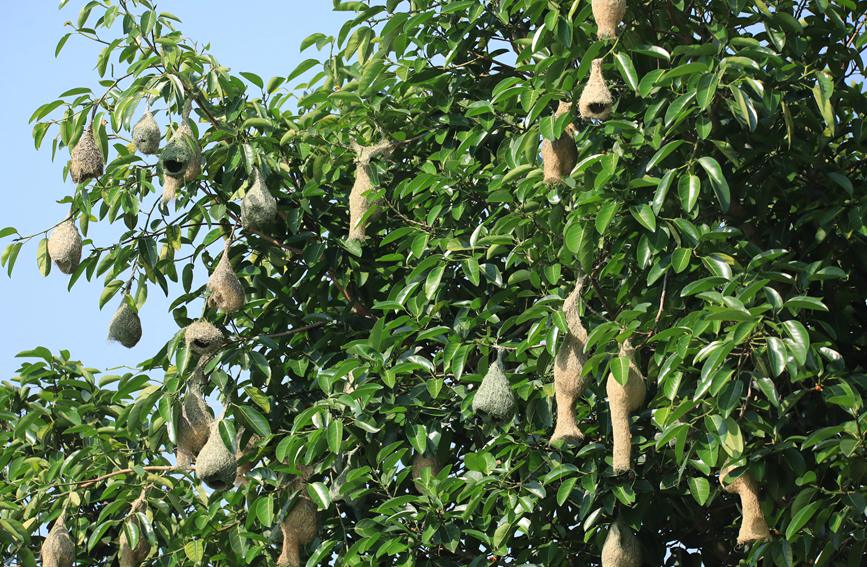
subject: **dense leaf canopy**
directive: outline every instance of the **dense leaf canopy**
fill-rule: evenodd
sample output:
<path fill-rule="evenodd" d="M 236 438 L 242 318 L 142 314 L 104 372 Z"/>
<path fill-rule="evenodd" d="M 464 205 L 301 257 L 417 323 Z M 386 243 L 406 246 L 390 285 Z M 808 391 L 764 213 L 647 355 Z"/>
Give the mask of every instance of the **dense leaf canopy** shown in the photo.
<path fill-rule="evenodd" d="M 100 90 L 73 87 L 32 114 L 36 146 L 50 147 L 85 249 L 69 285 L 105 285 L 100 307 L 147 310 L 149 292 L 169 295 L 179 331 L 133 373 L 105 375 L 61 353 L 35 348 L 0 390 L 0 543 L 7 564 L 34 565 L 49 528 L 63 516 L 81 565 L 113 565 L 121 545 L 146 542 L 147 565 L 273 565 L 281 551 L 281 519 L 308 499 L 318 510 L 318 533 L 300 552 L 309 565 L 598 565 L 610 523 L 637 535 L 646 565 L 859 565 L 865 548 L 867 307 L 867 186 L 864 75 L 866 1 L 857 0 L 716 0 L 709 2 L 630 0 L 617 38 L 599 40 L 590 2 L 582 0 L 378 0 L 333 3 L 351 17 L 335 37 L 313 33 L 300 47 L 321 54 L 272 79 L 231 71 L 181 31 L 178 19 L 146 0 L 99 0 L 86 3 L 56 49 L 73 37 L 99 42 Z M 221 423 L 210 432 L 240 455 L 240 482 L 225 490 L 207 490 L 192 469 L 174 459 L 184 400 L 200 389 Z M 552 377 L 555 355 L 572 335 L 562 302 L 582 282 L 575 309 L 588 334 L 583 345 L 585 388 L 574 407 L 582 442 L 548 445 L 557 413 Z M 631 416 L 632 471 L 614 474 L 609 388 L 644 375 L 647 395 Z M 737 546 L 742 502 L 720 486 L 719 472 L 730 466 L 755 486 L 771 538 Z M 499 353 L 514 396 L 514 411 L 503 419 L 474 410 L 472 398 Z M 608 120 L 581 120 L 576 107 L 595 58 L 615 102 Z M 91 123 L 106 168 L 99 177 L 72 184 L 65 162 Z M 241 309 L 226 314 L 205 284 L 224 252 L 245 294 Z M 3 263 L 10 273 L 22 249 L 34 255 L 46 276 L 52 268 L 46 231 L 32 237 L 8 228 Z M 561 181 L 545 182 L 540 154 L 542 140 L 575 143 L 577 162 Z M 148 106 L 161 126 L 162 159 L 137 153 L 132 129 Z M 201 316 L 227 337 L 215 353 L 195 354 L 181 330 Z M 278 204 L 275 222 L 250 223 L 248 192 L 267 210 L 256 172 Z M 125 226 L 118 242 L 93 242 L 86 233 L 93 222 Z M 353 214 L 367 237 L 350 239 L 350 191 L 372 187 Z M 179 170 L 201 148 L 201 171 Z M 176 189 L 176 199 L 160 204 L 165 186 Z M 185 122 L 188 110 L 190 135 L 171 137 Z"/>

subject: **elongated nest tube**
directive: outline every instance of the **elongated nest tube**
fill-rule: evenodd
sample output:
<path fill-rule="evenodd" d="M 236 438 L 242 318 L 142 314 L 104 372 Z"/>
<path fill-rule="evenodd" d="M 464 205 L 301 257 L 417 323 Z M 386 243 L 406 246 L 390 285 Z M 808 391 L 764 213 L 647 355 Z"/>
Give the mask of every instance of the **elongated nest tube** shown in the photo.
<path fill-rule="evenodd" d="M 165 175 L 179 179 L 187 184 L 197 178 L 201 171 L 201 151 L 190 127 L 185 119 L 175 132 L 160 154 L 160 163 Z"/>
<path fill-rule="evenodd" d="M 769 540 L 771 535 L 759 502 L 759 492 L 757 484 L 749 473 L 745 472 L 729 482 L 727 478 L 735 467 L 728 466 L 720 472 L 720 481 L 724 490 L 740 496 L 742 512 L 742 519 L 737 540 L 738 544 L 746 544 L 752 542 Z"/>
<path fill-rule="evenodd" d="M 354 183 L 349 196 L 350 222 L 348 240 L 364 240 L 366 236 L 366 224 L 365 215 L 377 202 L 367 194 L 374 187 L 371 176 L 372 170 L 370 163 L 372 159 L 378 156 L 389 154 L 393 148 L 393 144 L 389 141 L 385 140 L 375 145 L 369 146 L 361 146 L 353 142 L 352 146 L 356 156 L 355 160 L 356 166 Z"/>
<path fill-rule="evenodd" d="M 82 240 L 77 228 L 72 219 L 68 219 L 54 229 L 48 241 L 48 254 L 57 266 L 60 271 L 65 274 L 72 274 L 79 267 L 82 251 Z"/>
<path fill-rule="evenodd" d="M 548 185 L 560 182 L 569 175 L 577 163 L 578 153 L 574 138 L 574 125 L 570 122 L 561 135 L 555 140 L 544 139 L 541 146 L 541 152 L 543 163 L 544 180 Z M 571 114 L 572 104 L 561 100 L 554 116 L 559 117 L 565 114 Z"/>
<path fill-rule="evenodd" d="M 104 160 L 95 138 L 94 133 L 94 126 L 92 122 L 86 126 L 82 135 L 71 153 L 71 158 L 69 166 L 70 175 L 74 183 L 82 183 L 99 177 L 103 174 L 104 166 Z"/>
<path fill-rule="evenodd" d="M 421 493 L 423 488 L 421 481 L 422 474 L 425 469 L 429 469 L 432 477 L 438 474 L 442 467 L 435 455 L 423 454 L 416 454 L 413 459 L 411 473 L 414 486 L 417 492 Z"/>
<path fill-rule="evenodd" d="M 183 184 L 182 179 L 176 178 L 166 175 L 163 180 L 163 192 L 161 198 L 161 203 L 164 207 L 176 199 L 179 191 Z"/>
<path fill-rule="evenodd" d="M 602 551 L 601 558 L 602 567 L 640 567 L 642 562 L 641 546 L 637 538 L 629 527 L 623 521 L 618 519 L 610 525 Z"/>
<path fill-rule="evenodd" d="M 241 203 L 241 218 L 242 224 L 245 228 L 262 229 L 266 228 L 273 224 L 277 217 L 277 201 L 268 189 L 260 172 L 257 168 L 253 174 L 253 184 L 247 191 Z"/>
<path fill-rule="evenodd" d="M 555 398 L 557 409 L 557 418 L 554 431 L 548 443 L 554 444 L 579 441 L 583 439 L 583 433 L 578 426 L 575 410 L 575 404 L 589 381 L 583 375 L 583 367 L 586 361 L 584 349 L 587 339 L 587 332 L 581 321 L 577 303 L 584 283 L 579 279 L 574 289 L 563 303 L 563 310 L 569 331 L 557 351 L 554 363 Z"/>
<path fill-rule="evenodd" d="M 600 39 L 613 39 L 617 37 L 617 29 L 625 14 L 627 4 L 626 0 L 592 0 L 591 6 L 594 19 L 597 25 L 597 37 Z"/>
<path fill-rule="evenodd" d="M 625 385 L 621 385 L 612 374 L 608 375 L 606 388 L 608 397 L 612 423 L 613 445 L 612 464 L 615 474 L 620 474 L 632 469 L 631 461 L 632 439 L 630 428 L 630 414 L 640 408 L 644 401 L 646 393 L 646 387 L 644 378 L 634 361 L 634 351 L 627 341 L 621 346 L 620 355 L 628 357 L 629 363 L 627 381 Z"/>
<path fill-rule="evenodd" d="M 579 98 L 579 111 L 582 118 L 587 119 L 597 119 L 604 120 L 609 117 L 613 103 L 613 98 L 606 84 L 602 71 L 602 59 L 595 59 L 592 61 L 590 74 L 587 82 Z"/>
<path fill-rule="evenodd" d="M 313 541 L 318 530 L 317 510 L 311 500 L 302 494 L 298 498 L 292 508 L 287 514 L 281 524 L 283 539 L 281 553 L 277 560 L 277 565 L 283 567 L 299 567 L 303 565 L 301 557 L 301 548 Z"/>
<path fill-rule="evenodd" d="M 215 490 L 224 490 L 233 486 L 237 471 L 237 463 L 234 452 L 226 446 L 218 430 L 219 421 L 215 421 L 211 426 L 210 432 L 207 441 L 198 454 L 196 458 L 195 468 L 196 476 L 209 487 Z"/>
<path fill-rule="evenodd" d="M 62 514 L 55 522 L 42 544 L 40 552 L 43 567 L 72 567 L 75 557 L 75 545 L 65 525 L 65 519 Z"/>
<path fill-rule="evenodd" d="M 231 313 L 241 308 L 245 302 L 244 288 L 232 268 L 229 258 L 229 249 L 227 245 L 219 262 L 210 277 L 207 286 L 209 294 L 207 303 L 226 313 Z"/>
<path fill-rule="evenodd" d="M 201 355 L 208 354 L 215 351 L 223 344 L 224 338 L 222 332 L 209 322 L 204 320 L 197 320 L 190 324 L 185 330 L 185 343 L 188 349 Z"/>
<path fill-rule="evenodd" d="M 161 136 L 159 127 L 151 111 L 147 110 L 144 114 L 134 126 L 132 132 L 132 139 L 137 150 L 143 154 L 152 155 L 158 153 Z"/>
<path fill-rule="evenodd" d="M 489 368 L 473 398 L 472 407 L 475 412 L 482 412 L 498 419 L 505 419 L 511 416 L 515 408 L 515 398 L 509 381 L 505 373 L 501 355 L 498 355 L 497 360 Z"/>
<path fill-rule="evenodd" d="M 197 369 L 189 385 L 181 407 L 181 412 L 176 434 L 177 445 L 176 458 L 178 466 L 191 466 L 196 456 L 202 449 L 208 440 L 213 422 L 212 414 L 204 399 L 202 388 L 203 378 L 199 369 Z"/>
<path fill-rule="evenodd" d="M 128 302 L 124 299 L 112 318 L 109 325 L 109 331 L 108 336 L 109 340 L 118 342 L 126 348 L 132 348 L 138 343 L 142 336 L 142 328 L 139 316 L 135 309 L 130 306 Z"/>
<path fill-rule="evenodd" d="M 127 539 L 125 530 L 121 529 L 121 534 L 119 540 L 119 545 L 118 558 L 120 567 L 137 567 L 145 561 L 150 553 L 151 549 L 150 544 L 138 519 L 135 515 L 139 513 L 146 514 L 147 510 L 146 502 L 142 494 L 132 505 L 130 513 L 132 520 L 139 528 L 139 537 L 137 542 L 135 548 L 131 547 Z"/>

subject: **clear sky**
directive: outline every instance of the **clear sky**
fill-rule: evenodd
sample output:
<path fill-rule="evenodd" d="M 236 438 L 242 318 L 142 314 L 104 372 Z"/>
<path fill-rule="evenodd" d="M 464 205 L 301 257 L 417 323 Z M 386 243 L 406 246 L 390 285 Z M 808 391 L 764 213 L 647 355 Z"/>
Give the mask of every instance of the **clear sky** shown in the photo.
<path fill-rule="evenodd" d="M 54 56 L 56 42 L 67 30 L 63 23 L 75 19 L 85 0 L 71 0 L 64 10 L 58 10 L 56 1 L 3 2 L 5 24 L 0 39 L 0 61 L 5 86 L 0 91 L 0 152 L 5 200 L 0 208 L 0 227 L 15 226 L 23 235 L 42 231 L 64 218 L 69 206 L 56 203 L 74 187 L 62 179 L 62 168 L 68 157 L 65 151 L 53 163 L 48 139 L 39 152 L 35 150 L 28 118 L 40 104 L 54 100 L 61 92 L 80 85 L 98 89 L 95 65 L 98 49 L 94 43 L 72 36 L 57 60 Z M 103 369 L 134 364 L 153 355 L 177 329 L 168 309 L 169 302 L 157 286 L 150 287 L 148 300 L 141 314 L 144 333 L 141 341 L 132 351 L 106 340 L 108 323 L 119 301 L 116 297 L 100 311 L 97 303 L 102 290 L 102 279 L 79 280 L 71 291 L 67 291 L 68 278 L 54 268 L 46 279 L 39 274 L 36 264 L 36 238 L 21 250 L 11 280 L 4 270 L 0 274 L 0 320 L 4 321 L 0 335 L 0 380 L 11 378 L 19 364 L 16 353 L 41 345 L 55 352 L 64 348 L 88 366 Z M 236 71 L 251 71 L 265 78 L 288 74 L 300 61 L 314 55 L 299 52 L 300 41 L 315 31 L 335 35 L 349 12 L 332 13 L 332 0 L 246 0 L 241 6 L 228 0 L 192 1 L 158 1 L 159 10 L 172 12 L 183 20 L 180 29 L 198 43 L 211 43 L 211 50 L 222 64 Z M 91 225 L 90 236 L 101 246 L 113 242 L 120 229 Z M 195 285 L 204 283 L 205 274 L 201 274 Z M 10 242 L 8 238 L 0 241 L 2 249 Z"/>

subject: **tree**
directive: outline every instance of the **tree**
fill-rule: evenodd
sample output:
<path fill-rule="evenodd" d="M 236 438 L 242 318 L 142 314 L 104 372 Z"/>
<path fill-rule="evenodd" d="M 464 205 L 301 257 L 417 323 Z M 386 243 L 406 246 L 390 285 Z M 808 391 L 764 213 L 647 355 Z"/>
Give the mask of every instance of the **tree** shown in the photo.
<path fill-rule="evenodd" d="M 80 564 L 105 565 L 144 542 L 150 565 L 271 565 L 278 559 L 291 565 L 295 543 L 307 564 L 370 565 L 599 564 L 605 537 L 637 535 L 645 565 L 859 565 L 865 548 L 865 334 L 865 118 L 863 1 L 630 2 L 616 38 L 598 39 L 591 2 L 418 0 L 335 1 L 335 9 L 355 13 L 335 37 L 314 33 L 302 43 L 329 54 L 267 81 L 251 73 L 233 74 L 179 31 L 177 18 L 146 0 L 89 1 L 57 48 L 76 35 L 104 44 L 96 66 L 104 92 L 76 87 L 37 109 L 32 118 L 37 146 L 49 143 L 57 163 L 92 130 L 106 168 L 95 179 L 69 185 L 70 217 L 85 236 L 85 252 L 69 283 L 105 281 L 100 306 L 121 304 L 127 331 L 155 288 L 170 296 L 179 331 L 136 372 L 105 376 L 62 353 L 36 348 L 1 391 L 0 539 L 9 564 L 30 565 L 55 519 L 63 517 Z M 206 491 L 196 470 L 173 457 L 199 390 L 219 418 L 207 440 L 227 460 L 238 449 L 243 483 Z M 552 374 L 558 352 L 571 343 L 585 385 L 577 401 L 565 396 L 560 412 L 574 411 L 584 439 L 548 444 L 557 414 Z M 514 416 L 501 419 L 472 411 L 475 393 L 498 354 L 516 402 Z M 150 102 L 163 127 L 159 159 L 140 155 L 130 132 Z M 197 319 L 188 306 L 208 296 L 203 316 L 226 336 L 215 352 L 195 353 L 214 343 L 186 341 L 184 329 Z M 756 502 L 726 493 L 746 487 L 756 494 L 770 537 L 737 546 L 741 514 L 757 512 Z M 606 99 L 581 98 L 591 70 L 615 102 L 607 119 L 582 120 L 577 111 L 607 114 Z M 86 240 L 89 223 L 122 222 L 127 231 L 113 244 Z M 22 236 L 9 227 L 3 263 L 10 272 L 23 246 L 47 235 Z M 310 514 L 282 538 L 282 518 L 314 505 L 319 528 L 309 543 Z M 644 403 L 614 407 L 622 386 L 646 378 Z M 219 265 L 228 287 L 208 290 L 195 276 Z M 612 412 L 627 460 L 612 468 Z M 231 312 L 232 272 L 242 285 L 243 306 Z M 35 246 L 41 271 L 51 270 L 48 240 Z M 269 225 L 269 196 L 276 198 L 277 219 Z"/>

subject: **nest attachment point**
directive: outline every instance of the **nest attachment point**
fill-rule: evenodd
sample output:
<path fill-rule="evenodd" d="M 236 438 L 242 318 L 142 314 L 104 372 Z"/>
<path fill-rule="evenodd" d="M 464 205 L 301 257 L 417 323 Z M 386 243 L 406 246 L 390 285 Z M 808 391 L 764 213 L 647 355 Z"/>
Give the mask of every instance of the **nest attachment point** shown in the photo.
<path fill-rule="evenodd" d="M 301 567 L 303 563 L 301 557 L 300 548 L 310 543 L 315 537 L 318 530 L 318 523 L 316 507 L 308 497 L 299 494 L 297 501 L 281 523 L 281 528 L 283 539 L 281 553 L 276 562 L 279 567 Z"/>
<path fill-rule="evenodd" d="M 627 4 L 626 0 L 592 0 L 591 6 L 594 19 L 597 25 L 597 37 L 600 39 L 614 39 L 617 35 L 617 29 L 625 14 Z"/>
<path fill-rule="evenodd" d="M 747 472 L 732 480 L 727 481 L 734 467 L 729 466 L 720 471 L 720 482 L 725 491 L 739 495 L 742 509 L 742 519 L 737 540 L 740 545 L 752 542 L 769 540 L 771 536 L 769 529 L 760 505 L 758 486 L 753 477 Z"/>

